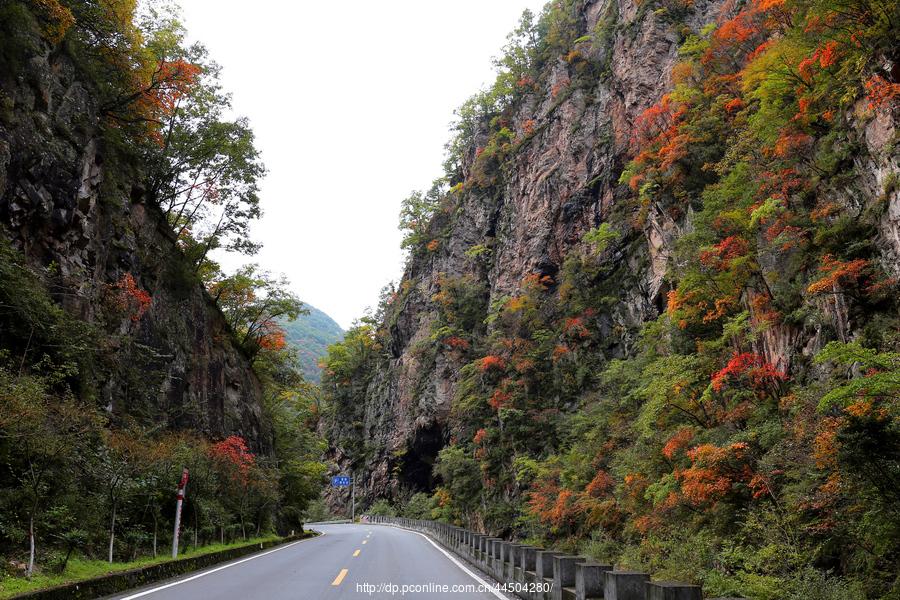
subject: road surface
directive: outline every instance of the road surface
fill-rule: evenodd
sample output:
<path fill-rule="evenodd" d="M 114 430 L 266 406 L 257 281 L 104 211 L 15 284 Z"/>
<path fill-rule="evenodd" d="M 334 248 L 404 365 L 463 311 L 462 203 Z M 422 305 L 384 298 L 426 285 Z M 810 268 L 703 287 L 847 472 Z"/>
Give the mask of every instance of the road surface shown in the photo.
<path fill-rule="evenodd" d="M 407 598 L 449 598 L 463 600 L 498 600 L 507 596 L 478 588 L 489 580 L 482 574 L 444 551 L 423 535 L 391 526 L 359 524 L 311 524 L 306 527 L 322 532 L 321 536 L 287 544 L 233 561 L 111 597 L 120 600 L 233 600 L 241 599 L 292 600 L 317 600 Z"/>

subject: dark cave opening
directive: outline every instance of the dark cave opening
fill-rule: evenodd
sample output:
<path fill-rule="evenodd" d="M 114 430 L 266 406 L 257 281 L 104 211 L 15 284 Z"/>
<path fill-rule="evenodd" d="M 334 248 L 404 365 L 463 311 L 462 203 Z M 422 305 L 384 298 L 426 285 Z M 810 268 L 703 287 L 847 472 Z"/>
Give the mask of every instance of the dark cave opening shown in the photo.
<path fill-rule="evenodd" d="M 433 467 L 438 454 L 445 444 L 444 431 L 440 424 L 432 423 L 423 427 L 417 428 L 412 438 L 407 444 L 407 450 L 401 459 L 400 472 L 400 478 L 403 486 L 415 492 L 422 491 L 431 491 L 437 482 L 433 472 Z"/>

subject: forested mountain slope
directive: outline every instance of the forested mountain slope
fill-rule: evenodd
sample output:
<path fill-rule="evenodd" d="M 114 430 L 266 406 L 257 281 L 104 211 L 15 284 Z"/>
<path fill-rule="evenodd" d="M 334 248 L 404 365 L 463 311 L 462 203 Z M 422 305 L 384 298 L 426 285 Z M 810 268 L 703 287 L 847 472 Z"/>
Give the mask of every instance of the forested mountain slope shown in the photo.
<path fill-rule="evenodd" d="M 326 354 L 328 346 L 340 341 L 343 337 L 344 331 L 332 318 L 322 311 L 308 304 L 303 305 L 309 313 L 298 316 L 294 321 L 285 322 L 281 324 L 285 332 L 285 341 L 297 351 L 301 372 L 306 380 L 315 383 L 319 383 L 321 375 L 319 363 Z"/>
<path fill-rule="evenodd" d="M 900 187 L 896 128 L 900 92 L 897 37 L 898 3 L 860 0 L 553 0 L 537 19 L 526 14 L 497 61 L 498 80 L 461 107 L 443 178 L 430 190 L 409 196 L 400 217 L 410 255 L 403 279 L 374 320 L 352 330 L 330 353 L 323 381 L 332 457 L 342 469 L 356 471 L 365 500 L 387 499 L 402 510 L 415 492 L 418 511 L 494 533 L 541 541 L 654 572 L 656 577 L 700 580 L 713 593 L 761 598 L 896 598 L 900 547 L 900 362 L 897 278 L 900 274 Z"/>

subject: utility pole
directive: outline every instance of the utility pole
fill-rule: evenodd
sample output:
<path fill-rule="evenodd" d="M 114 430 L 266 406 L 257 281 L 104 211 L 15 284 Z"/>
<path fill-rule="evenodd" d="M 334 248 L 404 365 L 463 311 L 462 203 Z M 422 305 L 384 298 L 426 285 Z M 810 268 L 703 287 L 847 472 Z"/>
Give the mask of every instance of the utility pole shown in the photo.
<path fill-rule="evenodd" d="M 179 533 L 181 516 L 183 501 L 189 476 L 189 472 L 187 468 L 184 468 L 177 492 L 177 498 L 175 519 L 172 549 L 172 559 L 177 558 L 179 541 Z"/>
<path fill-rule="evenodd" d="M 353 473 L 351 477 L 352 477 L 351 482 L 351 522 L 355 522 L 355 473 Z"/>

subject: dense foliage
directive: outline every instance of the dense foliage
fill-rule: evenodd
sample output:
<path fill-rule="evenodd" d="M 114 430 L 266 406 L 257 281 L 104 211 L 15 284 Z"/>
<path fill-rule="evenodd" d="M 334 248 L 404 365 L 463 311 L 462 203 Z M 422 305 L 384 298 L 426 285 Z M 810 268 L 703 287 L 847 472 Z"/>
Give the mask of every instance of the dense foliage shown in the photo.
<path fill-rule="evenodd" d="M 121 561 L 166 552 L 172 538 L 175 488 L 184 467 L 191 471 L 182 523 L 183 544 L 194 546 L 268 533 L 300 530 L 308 503 L 319 494 L 324 474 L 322 442 L 315 432 L 318 415 L 318 389 L 304 381 L 278 323 L 301 315 L 303 305 L 287 289 L 287 283 L 250 267 L 225 276 L 208 257 L 215 247 L 252 253 L 256 246 L 247 241 L 247 224 L 259 215 L 256 181 L 263 171 L 246 121 L 228 119 L 229 101 L 216 82 L 218 70 L 199 45 L 185 47 L 180 23 L 147 4 L 139 14 L 132 0 L 35 0 L 0 4 L 0 69 L 14 77 L 33 53 L 45 50 L 66 55 L 100 107 L 106 181 L 129 177 L 144 195 L 130 199 L 138 204 L 151 200 L 181 248 L 165 271 L 179 274 L 200 295 L 204 284 L 227 321 L 226 335 L 251 363 L 263 389 L 262 419 L 273 439 L 249 441 L 236 434 L 212 440 L 189 428 L 170 429 L 179 416 L 146 414 L 126 398 L 113 398 L 113 406 L 100 406 L 99 364 L 117 360 L 117 349 L 135 346 L 154 304 L 152 286 L 127 269 L 83 293 L 95 301 L 89 321 L 60 307 L 61 278 L 56 263 L 40 269 L 0 238 L 0 553 L 12 571 L 62 573 L 72 555 Z"/>
<path fill-rule="evenodd" d="M 449 444 L 439 453 L 431 507 L 419 496 L 406 510 L 517 536 L 651 571 L 655 577 L 699 581 L 713 594 L 761 598 L 896 598 L 900 590 L 900 404 L 900 325 L 897 283 L 875 244 L 877 224 L 898 181 L 894 172 L 872 198 L 860 184 L 868 159 L 862 129 L 869 120 L 897 109 L 897 29 L 900 5 L 859 0 L 755 0 L 727 4 L 720 20 L 694 32 L 681 21 L 691 2 L 641 2 L 640 11 L 654 10 L 682 40 L 672 89 L 635 122 L 619 190 L 624 198 L 609 221 L 588 232 L 570 251 L 557 276 L 528 275 L 515 294 L 490 301 L 477 281 L 444 275 L 432 300 L 433 336 L 421 353 L 441 353 L 460 368 Z M 447 189 L 412 195 L 401 218 L 414 259 L 440 250 L 442 215 L 451 214 L 470 189 L 487 196 L 503 184 L 504 165 L 540 125 L 513 122 L 519 101 L 541 90 L 542 67 L 551 59 L 566 61 L 573 78 L 548 90 L 552 102 L 577 85 L 588 88 L 606 79 L 608 64 L 580 57 L 579 44 L 608 44 L 617 16 L 609 11 L 592 31 L 584 31 L 576 1 L 554 0 L 538 19 L 527 13 L 499 61 L 497 82 L 463 106 L 447 166 Z M 621 255 L 638 249 L 647 220 L 663 217 L 684 226 L 669 261 L 661 315 L 635 330 L 619 317 L 623 291 L 635 282 Z M 351 407 L 372 377 L 373 353 L 384 352 L 412 281 L 403 281 L 387 304 L 384 326 L 357 331 L 362 341 L 334 349 L 328 361 L 330 390 L 336 405 Z M 472 246 L 472 261 L 490 260 L 491 247 Z M 804 353 L 790 346 L 797 339 L 812 340 Z"/>

